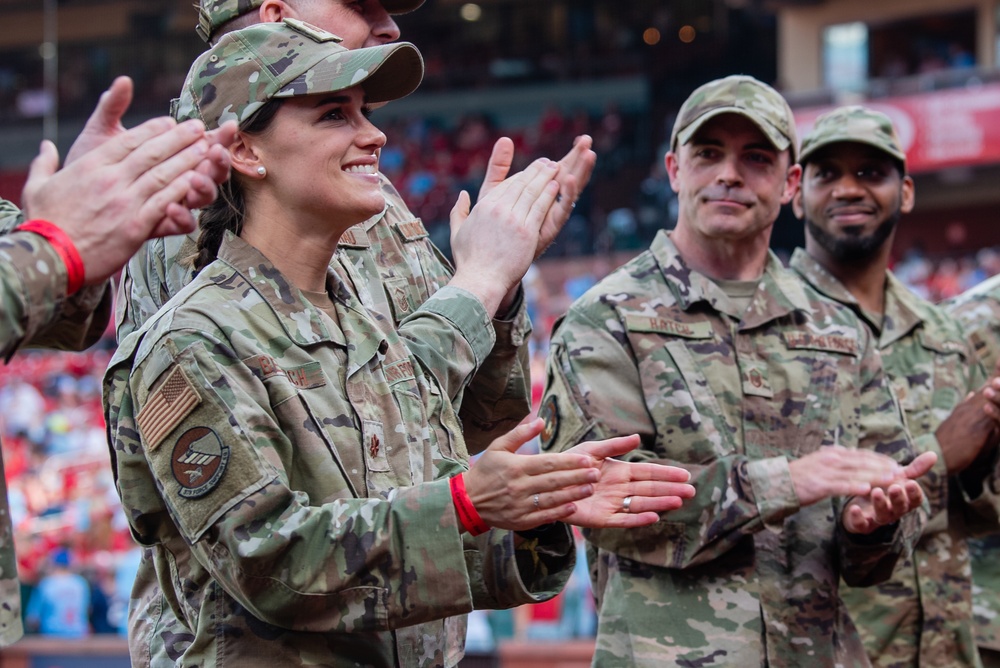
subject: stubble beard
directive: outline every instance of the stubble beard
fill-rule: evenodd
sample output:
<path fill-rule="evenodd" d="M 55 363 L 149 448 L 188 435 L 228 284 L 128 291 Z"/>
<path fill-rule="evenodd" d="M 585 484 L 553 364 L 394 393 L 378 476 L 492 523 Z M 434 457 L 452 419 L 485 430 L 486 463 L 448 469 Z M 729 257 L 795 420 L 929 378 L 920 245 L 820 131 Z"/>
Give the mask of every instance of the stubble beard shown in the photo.
<path fill-rule="evenodd" d="M 820 227 L 807 217 L 805 222 L 808 233 L 817 243 L 821 247 L 837 261 L 845 264 L 854 265 L 865 264 L 876 256 L 893 232 L 902 214 L 898 208 L 870 234 L 865 236 L 854 236 L 836 237 Z"/>

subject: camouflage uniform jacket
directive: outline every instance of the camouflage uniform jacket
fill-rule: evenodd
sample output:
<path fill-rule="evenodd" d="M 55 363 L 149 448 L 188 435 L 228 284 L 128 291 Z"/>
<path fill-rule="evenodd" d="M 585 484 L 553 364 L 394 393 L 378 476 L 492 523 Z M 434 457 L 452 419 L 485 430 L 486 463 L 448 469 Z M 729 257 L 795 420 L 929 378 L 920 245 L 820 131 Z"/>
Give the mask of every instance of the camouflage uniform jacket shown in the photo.
<path fill-rule="evenodd" d="M 15 206 L 5 201 L 0 201 L 0 298 L 2 302 L 0 324 L 0 348 L 4 360 L 8 360 L 23 345 L 75 350 L 89 346 L 98 338 L 106 325 L 110 314 L 110 292 L 105 285 L 86 288 L 66 299 L 67 277 L 65 266 L 50 244 L 37 234 L 10 231 L 24 220 Z M 7 646 L 23 636 L 19 592 L 13 536 L 2 457 L 0 457 L 0 592 L 0 646 Z"/>
<path fill-rule="evenodd" d="M 105 377 L 106 409 L 118 488 L 135 537 L 148 547 L 130 612 L 130 647 L 134 665 L 273 666 L 311 665 L 452 666 L 462 657 L 466 614 L 475 606 L 501 608 L 551 598 L 565 585 L 574 561 L 572 537 L 564 525 L 515 549 L 512 533 L 495 530 L 475 540 L 462 538 L 446 478 L 467 468 L 467 455 L 451 404 L 391 328 L 382 328 L 331 272 L 338 323 L 307 302 L 256 249 L 230 234 L 215 261 L 140 330 L 124 340 Z M 476 299 L 459 290 L 445 287 L 416 312 L 481 351 L 488 350 L 488 318 Z"/>
<path fill-rule="evenodd" d="M 632 457 L 689 468 L 697 496 L 650 528 L 592 531 L 586 537 L 599 548 L 597 571 L 600 614 L 595 665 L 800 666 L 869 665 L 860 640 L 838 596 L 839 574 L 858 586 L 884 580 L 917 538 L 924 518 L 918 511 L 868 537 L 848 534 L 839 522 L 846 499 L 836 498 L 801 508 L 790 477 L 789 460 L 831 444 L 873 449 L 904 461 L 914 453 L 870 336 L 850 310 L 822 298 L 770 256 L 761 282 L 747 310 L 741 314 L 716 284 L 685 266 L 668 235 L 662 231 L 648 250 L 607 277 L 575 302 L 553 334 L 543 412 L 547 417 L 546 446 L 559 451 L 584 440 L 638 432 L 643 443 Z"/>
<path fill-rule="evenodd" d="M 901 403 L 917 452 L 935 451 L 939 458 L 935 468 L 921 481 L 928 494 L 932 515 L 911 557 L 899 563 L 890 580 L 868 589 L 843 588 L 842 593 L 875 666 L 981 666 L 972 630 L 971 571 L 967 538 L 971 526 L 984 529 L 980 506 L 988 518 L 991 508 L 988 498 L 971 499 L 958 475 L 950 478 L 934 432 L 968 392 L 978 390 L 985 380 L 982 367 L 959 325 L 941 309 L 913 294 L 888 271 L 886 278 L 884 318 L 880 325 L 872 321 L 845 287 L 803 249 L 796 250 L 791 262 L 792 268 L 823 295 L 851 308 L 873 330 L 886 372 Z M 982 477 L 996 478 L 996 471 Z"/>
<path fill-rule="evenodd" d="M 1000 276 L 994 276 L 954 298 L 942 303 L 943 308 L 961 324 L 988 374 L 994 374 L 1000 357 Z M 1000 652 L 1000 561 L 997 557 L 1000 552 L 1000 535 L 994 534 L 969 540 L 973 577 L 973 607 L 975 623 L 976 641 L 981 646 Z M 994 479 L 983 490 L 994 499 L 1000 499 L 1000 485 Z"/>
<path fill-rule="evenodd" d="M 385 212 L 347 231 L 341 240 L 333 266 L 354 291 L 366 308 L 398 324 L 451 279 L 453 270 L 430 240 L 422 222 L 410 212 L 391 183 L 383 175 L 382 182 L 387 204 Z M 442 386 L 457 403 L 468 448 L 474 454 L 483 451 L 491 441 L 517 425 L 531 411 L 528 363 L 528 341 L 532 327 L 521 298 L 508 319 L 493 319 L 493 325 L 497 335 L 496 344 L 468 385 L 450 386 L 441 378 Z M 116 326 L 119 341 L 136 329 L 191 280 L 192 272 L 188 259 L 196 254 L 197 234 L 151 241 L 131 260 L 124 270 L 117 303 Z M 433 350 L 433 345 L 427 344 L 414 349 L 418 357 Z"/>

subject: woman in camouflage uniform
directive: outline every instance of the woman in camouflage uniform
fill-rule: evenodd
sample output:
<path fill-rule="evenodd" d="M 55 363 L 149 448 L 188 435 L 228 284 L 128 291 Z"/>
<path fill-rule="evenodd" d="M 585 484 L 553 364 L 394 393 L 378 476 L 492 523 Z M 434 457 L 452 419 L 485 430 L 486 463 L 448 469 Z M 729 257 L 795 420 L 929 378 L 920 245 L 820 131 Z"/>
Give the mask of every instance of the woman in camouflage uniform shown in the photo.
<path fill-rule="evenodd" d="M 541 429 L 537 420 L 494 442 L 471 470 L 448 387 L 466 382 L 493 342 L 489 321 L 501 298 L 527 268 L 540 224 L 557 193 L 554 163 L 541 160 L 497 188 L 470 215 L 464 195 L 453 222 L 458 270 L 452 280 L 398 328 L 371 315 L 353 294 L 351 265 L 327 271 L 341 233 L 384 207 L 375 170 L 384 137 L 367 119 L 367 105 L 404 96 L 417 86 L 422 74 L 420 55 L 409 43 L 346 51 L 332 34 L 291 19 L 233 32 L 195 62 L 182 93 L 179 115 L 202 118 L 209 128 L 235 117 L 242 129 L 230 149 L 234 171 L 225 204 L 203 212 L 197 278 L 142 328 L 123 341 L 106 377 L 106 411 L 118 486 L 134 535 L 146 549 L 130 609 L 130 649 L 134 665 L 340 665 L 423 666 L 456 665 L 463 653 L 465 614 L 475 607 L 503 608 L 550 598 L 565 584 L 573 563 L 573 541 L 562 520 L 589 526 L 635 526 L 652 522 L 693 494 L 684 471 L 670 467 L 626 464 L 609 459 L 636 446 L 634 437 L 584 444 L 570 454 L 521 456 L 513 452 Z"/>

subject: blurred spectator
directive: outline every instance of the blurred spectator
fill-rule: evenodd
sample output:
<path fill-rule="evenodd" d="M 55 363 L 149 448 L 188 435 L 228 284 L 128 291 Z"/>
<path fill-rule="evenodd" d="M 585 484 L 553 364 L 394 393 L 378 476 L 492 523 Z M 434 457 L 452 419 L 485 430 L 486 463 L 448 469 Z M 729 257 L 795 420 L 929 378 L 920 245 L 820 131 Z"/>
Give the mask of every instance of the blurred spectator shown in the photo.
<path fill-rule="evenodd" d="M 64 638 L 81 638 L 89 635 L 90 588 L 86 580 L 79 574 L 71 570 L 71 552 L 64 548 L 56 551 L 50 556 L 48 574 L 41 579 L 31 595 L 26 612 L 26 625 L 28 629 L 46 635 Z"/>

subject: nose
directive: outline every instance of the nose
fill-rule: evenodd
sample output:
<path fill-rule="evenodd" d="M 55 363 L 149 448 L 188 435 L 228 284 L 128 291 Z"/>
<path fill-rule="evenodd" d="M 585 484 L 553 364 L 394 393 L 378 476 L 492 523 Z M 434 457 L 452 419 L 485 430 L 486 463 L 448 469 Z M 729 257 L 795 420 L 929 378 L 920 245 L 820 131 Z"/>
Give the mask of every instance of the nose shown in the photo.
<path fill-rule="evenodd" d="M 385 134 L 368 119 L 365 117 L 357 135 L 357 141 L 358 145 L 368 150 L 374 151 L 382 148 L 386 143 L 387 139 Z"/>
<path fill-rule="evenodd" d="M 716 178 L 718 182 L 727 186 L 736 186 L 742 184 L 742 176 L 739 167 L 738 160 L 738 156 L 728 156 L 719 162 L 719 170 Z"/>
<path fill-rule="evenodd" d="M 370 7 L 368 11 L 368 22 L 370 26 L 370 31 L 369 38 L 366 42 L 365 46 L 374 46 L 396 41 L 400 38 L 400 29 L 392 17 L 378 1 L 371 1 L 367 3 Z"/>
<path fill-rule="evenodd" d="M 847 172 L 840 176 L 834 185 L 833 194 L 834 199 L 849 200 L 860 199 L 864 194 L 864 190 L 855 174 Z"/>

